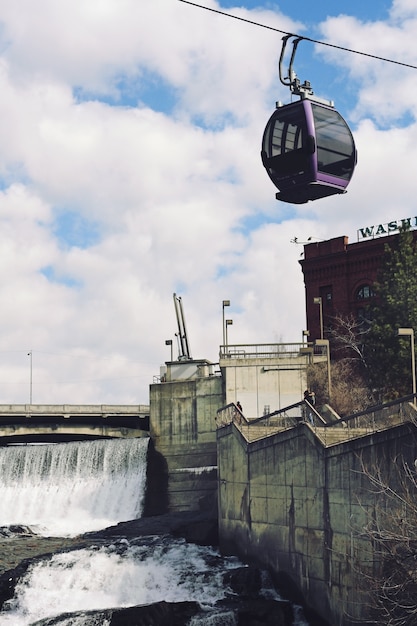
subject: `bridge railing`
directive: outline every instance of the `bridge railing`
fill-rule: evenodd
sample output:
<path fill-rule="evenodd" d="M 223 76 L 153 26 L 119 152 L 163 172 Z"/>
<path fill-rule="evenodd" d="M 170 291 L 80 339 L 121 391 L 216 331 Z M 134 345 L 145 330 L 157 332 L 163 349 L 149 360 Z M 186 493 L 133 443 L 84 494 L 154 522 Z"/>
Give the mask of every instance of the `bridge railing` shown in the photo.
<path fill-rule="evenodd" d="M 3 417 L 8 417 L 19 415 L 33 416 L 40 415 L 64 415 L 69 417 L 82 415 L 91 416 L 97 415 L 101 417 L 123 415 L 149 415 L 149 405 L 108 405 L 104 404 L 98 405 L 53 404 L 55 405 L 43 404 L 0 404 L 0 419 Z"/>

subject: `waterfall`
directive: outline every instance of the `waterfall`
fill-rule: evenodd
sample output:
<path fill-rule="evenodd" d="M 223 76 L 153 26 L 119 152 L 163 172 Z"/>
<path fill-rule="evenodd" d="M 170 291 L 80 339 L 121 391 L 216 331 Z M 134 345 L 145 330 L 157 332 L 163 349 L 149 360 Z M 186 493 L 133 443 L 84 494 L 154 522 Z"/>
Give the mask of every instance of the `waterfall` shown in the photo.
<path fill-rule="evenodd" d="M 214 607 L 215 603 L 225 598 L 230 591 L 223 582 L 223 573 L 241 565 L 235 557 L 222 558 L 215 549 L 189 544 L 180 539 L 149 537 L 134 544 L 124 539 L 109 546 L 96 547 L 58 554 L 31 567 L 17 586 L 15 598 L 6 603 L 7 609 L 0 614 L 0 626 L 28 626 L 42 619 L 63 614 L 91 610 L 102 611 L 107 608 L 149 604 L 161 601 L 172 602 L 197 601 L 207 610 Z M 62 624 L 66 626 L 90 626 L 95 623 L 104 626 L 106 620 L 97 616 L 97 621 L 92 617 L 84 618 L 80 615 L 63 619 Z M 227 622 L 222 619 L 212 622 L 193 620 L 194 626 L 206 624 L 237 624 L 235 620 Z"/>
<path fill-rule="evenodd" d="M 200 605 L 201 612 L 192 618 L 189 626 L 234 626 L 239 622 L 236 608 L 231 603 L 236 595 L 225 582 L 225 571 L 243 566 L 236 557 L 223 557 L 214 548 L 189 544 L 183 539 L 157 535 L 109 538 L 99 533 L 84 539 L 83 546 L 34 559 L 17 583 L 13 594 L 0 611 L 0 626 L 30 626 L 35 623 L 46 626 L 109 626 L 111 620 L 108 616 L 116 608 L 122 608 L 162 601 L 172 602 L 193 601 Z M 21 537 L 13 535 L 13 525 L 29 526 L 33 532 L 52 537 L 69 537 L 141 517 L 145 491 L 148 438 L 85 441 L 60 444 L 11 446 L 0 448 L 0 525 L 4 531 L 3 545 L 18 547 Z M 279 600 L 279 594 L 268 584 L 258 595 Z M 309 626 L 306 622 L 297 617 L 293 626 Z M 33 545 L 40 541 L 48 546 L 49 540 L 33 537 Z"/>
<path fill-rule="evenodd" d="M 46 536 L 74 536 L 82 533 L 101 529 L 119 522 L 135 519 L 141 516 L 146 483 L 146 463 L 148 438 L 99 440 L 41 445 L 8 446 L 0 448 L 0 526 L 22 525 L 29 526 L 33 532 Z"/>

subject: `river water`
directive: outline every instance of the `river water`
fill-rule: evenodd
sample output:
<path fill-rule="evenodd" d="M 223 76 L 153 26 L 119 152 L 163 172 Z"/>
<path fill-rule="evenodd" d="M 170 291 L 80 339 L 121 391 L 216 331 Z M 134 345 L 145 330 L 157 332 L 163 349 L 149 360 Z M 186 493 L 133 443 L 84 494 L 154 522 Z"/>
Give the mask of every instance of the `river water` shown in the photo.
<path fill-rule="evenodd" d="M 59 626 L 106 626 L 110 623 L 103 617 L 63 616 L 68 613 L 149 604 L 163 600 L 167 602 L 196 601 L 207 610 L 207 618 L 193 621 L 190 626 L 209 624 L 235 625 L 233 613 L 220 614 L 208 611 L 227 594 L 222 578 L 225 571 L 242 565 L 236 558 L 222 557 L 215 549 L 189 544 L 183 540 L 156 536 L 149 536 L 130 540 L 124 538 L 107 545 L 92 542 L 88 547 L 60 552 L 31 565 L 16 587 L 14 596 L 0 612 L 0 626 L 28 626 L 44 619 L 62 615 Z M 26 527 L 36 537 L 75 537 L 91 531 L 98 531 L 121 522 L 141 518 L 146 485 L 146 463 L 148 440 L 144 439 L 102 440 L 56 444 L 0 447 L 0 527 L 5 541 L 13 541 L 13 527 Z M 263 592 L 266 597 L 280 598 L 274 589 L 266 584 Z M 294 626 L 308 626 L 298 608 Z"/>

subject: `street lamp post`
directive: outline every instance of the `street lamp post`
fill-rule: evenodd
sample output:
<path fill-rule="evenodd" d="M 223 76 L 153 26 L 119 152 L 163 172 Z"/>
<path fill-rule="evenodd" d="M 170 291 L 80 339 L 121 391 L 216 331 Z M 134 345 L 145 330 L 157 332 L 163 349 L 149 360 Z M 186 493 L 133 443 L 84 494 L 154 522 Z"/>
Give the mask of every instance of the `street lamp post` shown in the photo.
<path fill-rule="evenodd" d="M 413 401 L 416 405 L 416 376 L 415 355 L 414 334 L 414 330 L 411 328 L 398 328 L 397 332 L 398 336 L 410 336 L 411 352 L 411 361 L 412 379 Z"/>
<path fill-rule="evenodd" d="M 302 344 L 308 344 L 308 338 L 310 334 L 309 330 L 303 330 L 302 333 Z"/>
<path fill-rule="evenodd" d="M 323 307 L 322 298 L 320 297 L 316 297 L 312 300 L 314 304 L 318 304 L 320 308 L 320 339 L 323 340 Z"/>
<path fill-rule="evenodd" d="M 331 387 L 331 375 L 330 352 L 330 345 L 329 340 L 325 339 L 320 339 L 322 340 L 316 340 L 315 344 L 318 346 L 325 346 L 326 350 L 327 362 L 327 367 L 328 387 L 328 391 L 329 401 L 331 400 L 331 396 L 332 392 Z"/>
<path fill-rule="evenodd" d="M 226 319 L 225 322 L 225 343 L 226 353 L 228 353 L 228 333 L 227 328 L 229 325 L 233 325 L 233 320 L 231 319 Z"/>
<path fill-rule="evenodd" d="M 223 300 L 222 303 L 222 311 L 223 331 L 223 346 L 225 346 L 227 342 L 226 341 L 226 333 L 225 314 L 225 307 L 229 307 L 230 305 L 230 300 Z"/>

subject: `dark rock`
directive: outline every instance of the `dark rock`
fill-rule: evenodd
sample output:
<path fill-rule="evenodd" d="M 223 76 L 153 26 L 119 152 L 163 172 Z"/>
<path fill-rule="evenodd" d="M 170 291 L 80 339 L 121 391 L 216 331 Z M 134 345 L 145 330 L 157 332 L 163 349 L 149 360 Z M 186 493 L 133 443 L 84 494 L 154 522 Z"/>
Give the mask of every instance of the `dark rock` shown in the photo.
<path fill-rule="evenodd" d="M 225 584 L 229 586 L 233 592 L 242 597 L 258 597 L 262 586 L 262 574 L 259 568 L 250 566 L 246 567 L 241 567 L 227 571 L 223 579 Z"/>
<path fill-rule="evenodd" d="M 191 523 L 180 524 L 175 528 L 172 529 L 172 535 L 175 537 L 183 537 L 187 542 L 207 546 L 218 546 L 218 528 L 217 521 L 211 520 L 198 519 Z"/>
<path fill-rule="evenodd" d="M 288 574 L 280 572 L 272 575 L 275 587 L 280 590 L 281 593 L 293 603 L 303 607 L 304 614 L 309 626 L 330 626 L 330 624 L 325 620 L 315 611 L 307 605 L 300 590 Z"/>
<path fill-rule="evenodd" d="M 27 526 L 21 525 L 12 525 L 10 526 L 0 527 L 0 537 L 11 537 L 14 535 L 20 535 L 35 536 L 31 529 Z"/>
<path fill-rule="evenodd" d="M 26 572 L 32 561 L 32 559 L 25 559 L 15 568 L 6 572 L 0 576 L 0 611 L 3 607 L 4 603 L 13 598 L 14 594 L 15 587 L 20 578 L 24 576 Z"/>
<path fill-rule="evenodd" d="M 201 610 L 197 602 L 186 602 L 172 603 L 160 602 L 151 605 L 138 607 L 133 607 L 126 609 L 120 609 L 114 610 L 110 622 L 110 626 L 184 626 L 189 623 L 190 619 Z"/>
<path fill-rule="evenodd" d="M 238 626 L 293 626 L 294 622 L 294 616 L 292 608 L 289 603 L 270 600 L 258 599 L 260 600 L 251 600 L 244 603 L 240 603 L 237 611 L 238 619 Z"/>
<path fill-rule="evenodd" d="M 199 614 L 206 615 L 196 602 L 182 602 L 176 603 L 158 602 L 148 605 L 117 609 L 110 609 L 99 611 L 87 611 L 72 613 L 67 613 L 51 618 L 46 618 L 32 624 L 32 626 L 58 626 L 81 617 L 88 620 L 89 626 L 100 626 L 105 619 L 111 626 L 188 626 L 192 617 Z M 238 626 L 293 626 L 294 618 L 291 607 L 288 603 L 270 600 L 259 599 L 246 602 L 241 602 L 225 611 L 230 615 L 231 611 L 236 615 Z M 211 620 L 210 623 L 220 626 L 224 623 L 224 611 L 219 611 L 218 616 L 218 621 Z"/>
<path fill-rule="evenodd" d="M 285 597 L 289 599 L 296 604 L 302 605 L 304 601 L 302 593 L 298 587 L 289 575 L 284 572 L 280 572 L 276 573 L 272 572 L 271 575 L 274 582 L 274 586 L 282 592 Z"/>
<path fill-rule="evenodd" d="M 68 623 L 69 619 L 75 620 L 81 617 L 88 618 L 88 623 L 92 626 L 100 626 L 105 619 L 112 626 L 186 626 L 194 615 L 199 612 L 199 605 L 195 602 L 189 602 L 169 603 L 161 601 L 154 604 L 117 609 L 109 609 L 102 611 L 91 611 L 62 614 L 56 617 L 43 619 L 32 624 L 32 626 L 58 626 L 61 624 Z"/>
<path fill-rule="evenodd" d="M 181 537 L 192 543 L 209 546 L 213 545 L 218 546 L 217 523 L 217 518 L 214 513 L 207 511 L 186 511 L 148 517 L 143 517 L 139 519 L 121 523 L 95 533 L 89 533 L 83 535 L 83 539 L 108 538 L 115 538 L 119 537 L 134 538 L 141 536 L 152 535 L 171 535 L 177 537 Z"/>
<path fill-rule="evenodd" d="M 238 596 L 235 600 L 235 604 L 237 608 L 238 626 L 256 626 L 261 625 L 282 626 L 292 626 L 294 622 L 294 614 L 292 605 L 287 600 L 275 600 L 262 598 L 260 594 L 264 586 L 264 578 L 265 572 L 256 566 L 247 566 L 230 570 L 226 572 L 223 578 L 225 584 Z"/>

